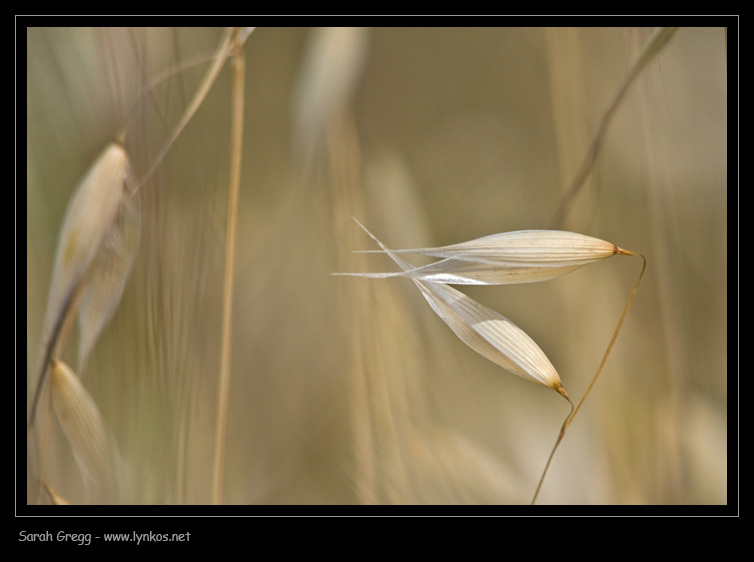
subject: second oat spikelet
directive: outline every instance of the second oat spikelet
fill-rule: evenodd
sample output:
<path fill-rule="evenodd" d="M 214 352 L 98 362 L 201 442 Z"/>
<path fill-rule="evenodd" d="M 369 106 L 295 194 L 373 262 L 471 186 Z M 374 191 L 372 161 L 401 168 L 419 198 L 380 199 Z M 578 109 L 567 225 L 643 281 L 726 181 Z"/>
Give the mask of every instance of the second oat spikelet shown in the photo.
<path fill-rule="evenodd" d="M 111 143 L 104 149 L 80 183 L 68 206 L 60 233 L 44 323 L 37 369 L 36 385 L 29 425 L 33 423 L 46 373 L 51 362 L 62 345 L 81 301 L 85 303 L 81 327 L 81 354 L 87 353 L 119 302 L 130 269 L 138 238 L 138 213 L 128 188 L 132 175 L 126 149 L 119 143 Z M 83 363 L 84 357 L 79 357 L 79 364 Z"/>

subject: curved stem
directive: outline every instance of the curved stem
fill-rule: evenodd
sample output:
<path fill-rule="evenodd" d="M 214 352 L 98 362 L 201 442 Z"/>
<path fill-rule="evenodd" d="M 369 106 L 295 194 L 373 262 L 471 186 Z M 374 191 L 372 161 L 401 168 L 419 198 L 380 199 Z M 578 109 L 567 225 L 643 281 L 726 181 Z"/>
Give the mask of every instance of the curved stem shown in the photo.
<path fill-rule="evenodd" d="M 616 95 L 600 119 L 599 127 L 576 175 L 561 201 L 550 223 L 549 228 L 559 228 L 564 224 L 566 215 L 572 201 L 584 185 L 593 167 L 601 148 L 611 121 L 630 86 L 636 78 L 653 58 L 657 56 L 678 29 L 677 27 L 660 27 L 655 29 L 643 48 L 638 58 L 623 81 Z"/>
<path fill-rule="evenodd" d="M 172 145 L 200 107 L 223 67 L 226 59 L 235 47 L 238 34 L 238 28 L 228 28 L 225 33 L 211 65 L 207 71 L 198 89 L 194 95 L 172 134 L 156 157 L 151 167 L 138 184 L 143 185 L 157 168 L 166 155 Z"/>
<path fill-rule="evenodd" d="M 572 405 L 571 411 L 564 421 L 555 444 L 551 452 L 531 501 L 531 505 L 535 504 L 537 498 L 543 482 L 555 453 L 561 442 L 568 428 L 595 384 L 617 339 L 623 323 L 645 272 L 647 262 L 646 257 L 641 254 L 622 249 L 617 249 L 619 254 L 639 256 L 643 261 L 642 267 L 638 278 L 627 300 L 622 313 L 609 343 L 597 370 L 581 399 L 575 407 Z"/>

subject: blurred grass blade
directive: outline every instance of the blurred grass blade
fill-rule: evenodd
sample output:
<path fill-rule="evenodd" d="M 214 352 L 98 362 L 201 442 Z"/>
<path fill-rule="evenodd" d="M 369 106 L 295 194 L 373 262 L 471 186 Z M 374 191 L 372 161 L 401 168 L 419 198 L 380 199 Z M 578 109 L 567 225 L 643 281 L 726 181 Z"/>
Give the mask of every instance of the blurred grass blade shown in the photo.
<path fill-rule="evenodd" d="M 328 129 L 353 97 L 366 61 L 369 29 L 361 27 L 321 27 L 310 30 L 308 46 L 297 86 L 294 95 L 293 119 L 296 148 L 303 156 L 306 165 L 311 164 L 312 160 L 326 145 L 325 139 Z"/>
<path fill-rule="evenodd" d="M 175 127 L 171 135 L 153 161 L 151 167 L 138 184 L 143 185 L 151 176 L 165 157 L 173 144 L 194 116 L 204 101 L 209 91 L 215 82 L 227 59 L 235 49 L 240 48 L 255 28 L 251 27 L 227 27 L 224 32 L 211 64 L 204 76 L 198 88 Z"/>
<path fill-rule="evenodd" d="M 654 29 L 644 46 L 639 56 L 624 79 L 617 93 L 601 118 L 598 131 L 596 133 L 581 165 L 560 203 L 550 223 L 551 227 L 555 228 L 563 225 L 567 213 L 572 201 L 583 186 L 594 165 L 603 143 L 609 126 L 620 104 L 633 82 L 644 69 L 662 50 L 679 28 L 675 27 L 659 27 Z"/>
<path fill-rule="evenodd" d="M 442 283 L 426 282 L 414 278 L 413 280 L 432 308 L 463 342 L 481 355 L 512 373 L 523 378 L 553 389 L 568 399 L 568 396 L 554 367 L 541 349 L 529 336 L 509 320 L 493 310 L 486 307 L 453 288 Z M 356 221 L 405 272 L 415 269 L 386 247 L 362 225 Z"/>
<path fill-rule="evenodd" d="M 566 274 L 586 265 L 626 251 L 608 242 L 595 238 L 571 232 L 539 230 L 530 230 L 497 234 L 458 244 L 435 248 L 423 248 L 391 251 L 395 253 L 410 253 L 445 258 L 439 262 L 393 274 L 366 274 L 362 276 L 375 277 L 404 276 L 427 281 L 455 284 L 484 285 L 523 283 L 542 281 Z"/>
<path fill-rule="evenodd" d="M 678 31 L 679 27 L 656 27 L 645 44 L 630 72 L 625 79 L 621 94 L 627 89 L 629 85 L 654 58 L 658 55 L 673 36 Z"/>
<path fill-rule="evenodd" d="M 69 502 L 67 501 L 61 496 L 46 482 L 41 482 L 50 499 L 53 505 L 69 505 Z"/>
<path fill-rule="evenodd" d="M 57 417 L 73 451 L 75 459 L 96 501 L 112 501 L 118 498 L 119 485 L 117 451 L 105 428 L 104 422 L 94 401 L 73 371 L 64 362 L 53 360 L 51 366 L 51 385 L 53 404 Z"/>
<path fill-rule="evenodd" d="M 250 31 L 240 37 L 233 60 L 232 124 L 231 129 L 231 160 L 227 215 L 222 325 L 221 351 L 215 448 L 213 474 L 212 504 L 217 505 L 222 503 L 223 482 L 224 476 L 228 410 L 230 387 L 230 371 L 234 273 L 236 234 L 236 226 L 238 214 L 243 140 L 245 77 L 245 58 L 241 45 Z"/>
<path fill-rule="evenodd" d="M 124 180 L 128 165 L 128 160 L 124 147 L 113 142 L 103 151 L 80 184 L 67 209 L 60 235 L 43 330 L 37 381 L 30 422 L 33 423 L 45 373 L 63 332 L 63 327 L 76 308 L 76 304 L 84 280 L 114 223 L 119 209 L 124 201 Z"/>

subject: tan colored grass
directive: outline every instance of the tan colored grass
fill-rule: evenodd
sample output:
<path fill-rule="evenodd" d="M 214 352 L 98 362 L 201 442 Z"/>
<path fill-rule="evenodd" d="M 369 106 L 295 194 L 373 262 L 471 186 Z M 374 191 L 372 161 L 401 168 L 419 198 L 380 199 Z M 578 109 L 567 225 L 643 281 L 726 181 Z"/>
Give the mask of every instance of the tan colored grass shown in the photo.
<path fill-rule="evenodd" d="M 235 250 L 242 153 L 245 82 L 245 60 L 241 41 L 235 47 L 233 58 L 233 77 L 231 143 L 230 183 L 228 195 L 223 303 L 220 376 L 219 380 L 215 448 L 213 472 L 212 501 L 216 506 L 222 503 L 225 462 L 225 451 L 227 436 L 228 401 L 230 389 L 230 370 L 232 323 L 232 312 L 234 277 Z"/>
<path fill-rule="evenodd" d="M 326 118 L 314 142 L 324 164 L 305 177 L 291 177 L 291 140 L 288 87 L 311 51 L 304 30 L 259 30 L 261 56 L 249 59 L 248 122 L 255 125 L 244 159 L 254 173 L 253 189 L 241 192 L 233 303 L 233 340 L 224 496 L 235 503 L 471 503 L 527 501 L 562 420 L 553 394 L 504 376 L 457 341 L 406 281 L 376 283 L 328 278 L 329 271 L 398 271 L 385 255 L 352 255 L 368 241 L 348 217 L 358 216 L 390 246 L 454 241 L 504 229 L 544 226 L 556 203 L 558 185 L 567 186 L 575 169 L 558 178 L 554 162 L 580 163 L 602 108 L 621 80 L 630 30 L 571 30 L 578 47 L 556 60 L 568 80 L 584 79 L 577 96 L 567 97 L 542 70 L 548 54 L 544 30 L 374 30 L 367 32 L 364 61 L 345 102 Z M 650 96 L 653 162 L 646 162 L 631 128 L 641 117 L 629 104 L 618 112 L 604 146 L 606 159 L 591 177 L 604 188 L 599 203 L 571 205 L 568 225 L 651 253 L 650 283 L 666 265 L 650 236 L 666 226 L 676 267 L 671 287 L 680 315 L 668 320 L 665 298 L 650 285 L 616 344 L 594 401 L 571 425 L 540 497 L 540 502 L 603 503 L 725 502 L 726 489 L 701 497 L 682 446 L 678 473 L 666 470 L 668 426 L 689 427 L 667 404 L 669 386 L 681 407 L 693 387 L 725 430 L 724 278 L 709 272 L 724 270 L 724 219 L 711 191 L 724 195 L 725 177 L 709 167 L 709 156 L 725 151 L 716 84 L 724 72 L 711 31 L 683 30 L 661 61 L 663 89 Z M 86 373 L 75 369 L 113 425 L 127 458 L 137 503 L 210 502 L 221 331 L 223 260 L 228 95 L 211 95 L 162 167 L 140 191 L 147 237 L 115 325 L 99 341 Z M 61 179 L 69 172 L 58 161 L 111 136 L 108 109 L 70 85 L 88 86 L 85 67 L 70 54 L 70 45 L 83 39 L 112 39 L 110 32 L 31 32 L 29 68 L 61 80 L 29 81 L 28 330 L 31 385 L 52 261 L 48 250 L 59 230 Z M 610 263 L 537 288 L 473 289 L 471 295 L 519 322 L 549 354 L 574 400 L 580 396 L 618 317 L 620 273 L 632 264 Z M 203 75 L 174 63 L 217 46 L 218 30 L 160 30 L 174 45 L 157 42 L 151 32 L 131 32 L 142 65 L 138 75 L 121 69 L 120 45 L 111 45 L 111 59 L 88 57 L 107 70 L 104 86 L 114 91 L 113 75 L 138 86 L 170 65 L 177 77 L 151 97 L 159 115 L 140 111 L 129 134 L 129 155 L 142 175 Z M 59 431 L 45 458 L 44 476 L 66 500 L 81 501 L 75 485 L 80 476 Z M 676 380 L 669 376 L 667 330 L 682 336 L 689 366 Z M 655 176 L 643 163 L 667 170 L 660 183 L 668 207 L 648 213 L 644 181 Z M 390 154 L 415 205 L 391 198 L 400 182 L 387 174 L 384 155 Z M 573 120 L 565 126 L 548 104 L 549 91 Z M 725 459 L 699 443 L 695 458 Z M 76 105 L 98 109 L 82 121 Z M 696 271 L 691 265 L 710 262 L 723 267 Z M 222 70 L 218 86 L 230 86 L 229 74 Z M 288 212 L 294 201 L 302 206 L 301 214 Z M 127 105 L 134 92 L 117 93 Z M 46 428 L 40 406 L 37 429 Z M 701 152 L 693 144 L 707 137 Z M 65 362 L 78 366 L 72 352 Z M 477 478 L 481 466 L 490 478 Z"/>
<path fill-rule="evenodd" d="M 642 260 L 642 266 L 636 282 L 624 306 L 623 310 L 610 340 L 599 365 L 586 390 L 579 401 L 566 418 L 563 424 L 543 471 L 532 498 L 531 502 L 532 506 L 536 501 L 554 455 L 565 435 L 568 428 L 593 388 L 603 369 L 621 330 L 624 321 L 643 278 L 647 263 L 646 259 L 643 255 L 625 250 L 621 253 L 628 255 L 639 256 Z"/>
<path fill-rule="evenodd" d="M 64 499 L 63 497 L 58 494 L 52 486 L 45 482 L 43 482 L 43 486 L 51 501 L 53 505 L 69 505 L 69 502 Z"/>
<path fill-rule="evenodd" d="M 599 128 L 592 138 L 591 144 L 579 168 L 564 195 L 550 223 L 552 228 L 561 228 L 576 196 L 583 187 L 592 170 L 603 145 L 608 130 L 617 111 L 634 81 L 651 61 L 655 59 L 671 39 L 679 27 L 656 27 L 649 37 L 637 59 L 631 67 L 612 100 L 605 110 L 600 120 Z"/>
<path fill-rule="evenodd" d="M 136 254 L 140 232 L 140 213 L 135 196 L 138 190 L 125 149 L 120 143 L 111 143 L 98 158 L 77 188 L 67 210 L 61 230 L 44 327 L 36 387 L 32 404 L 29 425 L 33 424 L 49 366 L 54 370 L 53 400 L 62 423 L 68 424 L 65 430 L 87 482 L 104 482 L 102 462 L 102 433 L 97 427 L 100 419 L 95 405 L 71 370 L 58 360 L 74 317 L 79 315 L 79 372 L 83 369 L 87 357 L 118 306 Z M 241 88 L 236 94 L 236 126 L 233 133 L 232 175 L 228 216 L 228 245 L 226 265 L 226 297 L 223 307 L 223 345 L 219 399 L 217 468 L 221 468 L 224 419 L 227 415 L 227 401 L 229 370 L 230 313 L 232 300 L 233 251 L 241 156 L 243 92 L 243 60 L 241 47 L 253 28 L 228 28 L 204 78 L 162 149 L 155 158 L 142 183 L 153 173 L 169 149 L 199 108 L 231 52 L 235 53 L 237 82 Z M 216 477 L 214 497 L 218 497 L 220 478 Z M 88 437 L 94 441 L 88 446 L 83 442 Z"/>

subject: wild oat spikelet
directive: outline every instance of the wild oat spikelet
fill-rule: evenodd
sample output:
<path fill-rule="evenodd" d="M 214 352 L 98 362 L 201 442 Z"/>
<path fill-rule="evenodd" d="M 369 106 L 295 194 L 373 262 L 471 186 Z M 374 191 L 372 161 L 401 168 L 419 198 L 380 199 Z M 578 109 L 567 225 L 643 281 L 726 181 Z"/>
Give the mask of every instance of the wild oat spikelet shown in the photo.
<path fill-rule="evenodd" d="M 408 253 L 446 258 L 425 266 L 394 273 L 354 274 L 367 277 L 383 277 L 402 276 L 423 280 L 450 284 L 487 285 L 525 283 L 542 281 L 566 274 L 589 264 L 623 253 L 631 253 L 608 242 L 585 235 L 563 231 L 539 230 L 527 230 L 492 235 L 466 242 L 442 247 L 399 250 L 390 250 L 394 253 Z"/>
<path fill-rule="evenodd" d="M 556 370 L 541 348 L 522 330 L 507 318 L 451 287 L 441 283 L 414 280 L 418 287 L 433 309 L 461 340 L 479 354 L 508 371 L 520 377 L 555 390 L 567 398 L 567 394 Z"/>
<path fill-rule="evenodd" d="M 555 390 L 567 399 L 568 395 L 555 368 L 541 349 L 526 333 L 509 320 L 495 311 L 484 306 L 466 295 L 442 282 L 424 280 L 418 276 L 410 275 L 415 269 L 399 257 L 396 252 L 387 248 L 360 223 L 356 221 L 377 243 L 404 271 L 412 279 L 434 311 L 453 331 L 459 338 L 476 352 L 515 375 Z"/>
<path fill-rule="evenodd" d="M 487 285 L 538 282 L 566 274 L 584 266 L 618 254 L 637 255 L 613 244 L 593 237 L 565 231 L 529 230 L 496 234 L 462 243 L 434 248 L 391 250 L 386 247 L 360 223 L 354 219 L 382 249 L 368 252 L 387 253 L 403 271 L 394 273 L 340 273 L 334 274 L 376 278 L 403 276 L 413 280 L 433 309 L 461 340 L 478 353 L 514 374 L 555 390 L 568 399 L 558 374 L 546 355 L 529 336 L 508 319 L 448 285 L 452 284 Z M 413 267 L 399 257 L 402 252 L 444 258 L 440 261 L 421 267 Z"/>

